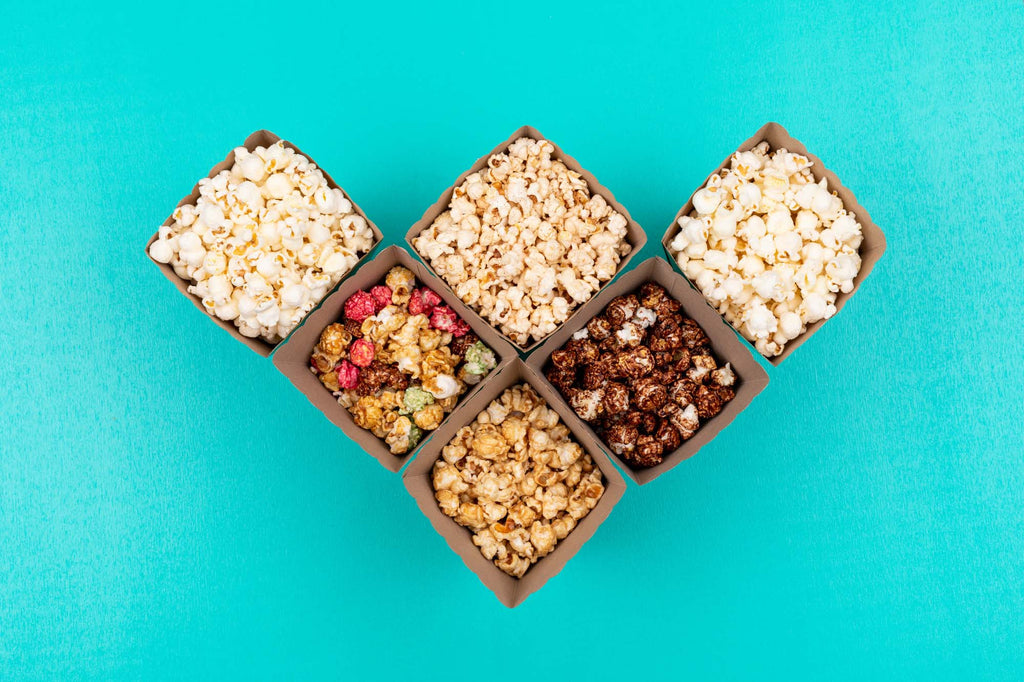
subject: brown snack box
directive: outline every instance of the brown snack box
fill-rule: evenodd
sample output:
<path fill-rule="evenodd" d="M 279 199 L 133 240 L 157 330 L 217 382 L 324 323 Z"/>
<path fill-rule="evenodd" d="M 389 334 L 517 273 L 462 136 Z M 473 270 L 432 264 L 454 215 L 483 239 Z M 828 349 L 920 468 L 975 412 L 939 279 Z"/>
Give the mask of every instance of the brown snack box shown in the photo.
<path fill-rule="evenodd" d="M 438 286 L 438 280 L 433 276 L 403 248 L 394 245 L 386 248 L 352 275 L 348 275 L 296 329 L 282 343 L 272 359 L 274 366 L 289 379 L 298 390 L 332 422 L 389 470 L 397 473 L 414 453 L 436 435 L 440 435 L 446 444 L 457 430 L 458 412 L 506 364 L 516 357 L 516 353 L 502 337 L 488 325 L 467 315 L 467 308 L 454 294 Z M 480 339 L 494 351 L 499 365 L 462 396 L 456 408 L 447 415 L 439 428 L 427 434 L 414 450 L 402 456 L 393 455 L 384 441 L 356 424 L 352 416 L 310 370 L 309 360 L 324 328 L 342 318 L 345 301 L 356 291 L 370 288 L 382 282 L 390 268 L 400 264 L 413 272 L 418 284 L 430 287 L 461 317 L 467 321 Z"/>
<path fill-rule="evenodd" d="M 548 338 L 539 350 L 529 357 L 528 364 L 586 432 L 590 440 L 596 441 L 633 481 L 640 485 L 646 484 L 695 454 L 729 424 L 768 384 L 768 375 L 756 359 L 756 355 L 695 289 L 662 258 L 654 256 L 622 276 L 581 308 L 580 315 L 572 324 L 565 324 Z M 712 351 L 722 363 L 731 363 L 737 377 L 735 397 L 725 405 L 721 412 L 702 424 L 693 437 L 687 440 L 675 451 L 665 456 L 661 464 L 648 468 L 633 468 L 618 457 L 590 426 L 576 415 L 564 397 L 542 374 L 553 351 L 558 350 L 580 329 L 601 312 L 614 297 L 636 291 L 642 284 L 652 281 L 662 285 L 670 296 L 682 304 L 682 311 L 698 323 L 710 339 Z"/>
<path fill-rule="evenodd" d="M 589 434 L 580 428 L 581 423 L 567 405 L 558 398 L 557 391 L 524 362 L 518 358 L 500 369 L 500 374 L 491 377 L 484 387 L 463 405 L 458 406 L 458 425 L 443 437 L 434 438 L 420 453 L 403 474 L 403 482 L 421 510 L 452 550 L 461 557 L 468 568 L 508 607 L 515 608 L 563 568 L 608 516 L 625 491 L 625 481 Z M 530 384 L 559 416 L 585 451 L 590 454 L 605 480 L 605 491 L 595 508 L 560 542 L 550 554 L 539 560 L 519 579 L 509 576 L 482 555 L 472 541 L 472 533 L 441 512 L 435 497 L 431 477 L 432 468 L 444 447 L 461 427 L 469 424 L 495 399 L 509 387 L 524 382 Z"/>
<path fill-rule="evenodd" d="M 179 278 L 170 264 L 163 264 L 156 261 L 149 255 L 149 247 L 158 237 L 159 231 L 151 237 L 146 246 L 146 254 L 160 269 L 163 275 L 175 285 L 202 313 L 256 353 L 267 358 L 276 347 L 261 338 L 250 338 L 242 335 L 234 324 L 209 315 L 203 307 L 199 298 L 189 293 L 186 288 L 192 283 Z M 352 204 L 354 211 L 366 220 L 374 236 L 374 244 L 360 259 L 345 276 L 353 272 L 370 257 L 384 239 L 381 232 L 346 191 L 342 190 L 346 197 Z M 259 130 L 250 135 L 242 145 L 251 152 L 259 146 L 268 147 L 282 139 L 268 130 Z M 211 178 L 234 165 L 234 151 L 232 150 L 223 161 L 213 167 L 207 177 Z M 197 182 L 190 194 L 177 203 L 176 208 L 186 204 L 194 204 L 199 196 L 199 186 Z M 341 189 L 326 171 L 317 164 L 331 188 Z M 314 162 L 312 158 L 290 142 L 284 140 L 284 145 Z M 173 212 L 161 225 L 170 225 L 173 221 Z"/>
<path fill-rule="evenodd" d="M 434 271 L 432 267 L 416 250 L 412 243 L 414 238 L 427 227 L 431 225 L 438 215 L 447 210 L 455 188 L 462 184 L 467 176 L 486 167 L 489 156 L 505 152 L 510 145 L 521 137 L 527 137 L 537 140 L 547 140 L 554 146 L 555 156 L 571 170 L 579 173 L 586 182 L 592 195 L 599 194 L 603 196 L 609 205 L 624 216 L 627 221 L 627 240 L 632 246 L 632 251 L 620 261 L 616 275 L 624 271 L 630 260 L 642 249 L 646 242 L 646 235 L 640 225 L 633 220 L 626 208 L 616 201 L 614 195 L 572 157 L 564 153 L 559 146 L 534 128 L 529 126 L 523 126 L 514 132 L 509 138 L 481 157 L 467 170 L 460 175 L 455 181 L 409 230 L 406 235 L 406 241 L 412 250 L 425 264 L 433 275 L 450 290 L 449 285 Z M 501 335 L 521 353 L 526 354 L 539 346 L 544 340 L 535 341 L 526 347 L 521 347 L 503 334 Z M 473 310 L 474 315 L 490 326 L 488 321 Z M 568 324 L 579 309 L 578 306 L 564 324 Z M 607 287 L 614 278 L 602 286 Z"/>
<path fill-rule="evenodd" d="M 844 186 L 834 172 L 827 169 L 819 158 L 808 151 L 804 145 L 793 137 L 779 123 L 769 122 L 728 156 L 716 170 L 708 176 L 692 194 L 686 203 L 676 215 L 663 238 L 662 245 L 669 262 L 679 269 L 669 248 L 669 244 L 679 230 L 677 220 L 693 211 L 692 196 L 706 185 L 711 176 L 728 166 L 734 153 L 751 149 L 763 141 L 768 141 L 772 151 L 782 148 L 805 156 L 813 162 L 812 173 L 817 181 L 827 177 L 829 189 L 841 198 L 846 209 L 855 215 L 863 229 L 863 241 L 859 250 L 862 264 L 855 281 L 854 289 L 848 293 L 839 293 L 835 305 L 837 314 L 849 298 L 854 295 L 885 251 L 887 241 L 882 231 L 872 220 L 866 209 L 858 203 L 852 191 Z M 783 353 L 773 358 L 765 358 L 776 367 L 822 326 L 828 320 L 820 320 L 808 327 L 804 333 L 787 343 Z"/>

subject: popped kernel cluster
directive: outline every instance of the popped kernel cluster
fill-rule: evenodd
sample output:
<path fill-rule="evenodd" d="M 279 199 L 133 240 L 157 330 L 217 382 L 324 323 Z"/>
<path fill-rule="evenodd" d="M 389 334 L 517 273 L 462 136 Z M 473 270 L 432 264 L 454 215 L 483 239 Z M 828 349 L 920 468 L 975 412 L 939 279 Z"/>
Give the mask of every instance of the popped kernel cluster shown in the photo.
<path fill-rule="evenodd" d="M 735 374 L 728 362 L 720 368 L 710 349 L 710 341 L 696 321 L 681 315 L 679 302 L 671 298 L 662 286 L 652 282 L 643 284 L 637 293 L 616 297 L 563 347 L 553 352 L 544 374 L 557 387 L 579 417 L 591 424 L 607 445 L 631 467 L 653 467 L 695 434 L 702 422 L 716 416 L 734 396 Z"/>
<path fill-rule="evenodd" d="M 863 239 L 861 224 L 844 207 L 841 199 L 827 188 L 827 178 L 815 183 L 809 158 L 780 149 L 772 153 L 766 141 L 751 150 L 734 154 L 729 166 L 713 176 L 693 197 L 693 212 L 678 219 L 679 231 L 669 246 L 680 267 L 714 307 L 766 357 L 781 355 L 787 343 L 802 334 L 810 324 L 834 316 L 837 294 L 851 292 L 862 262 L 858 251 Z"/>
<path fill-rule="evenodd" d="M 279 141 L 269 147 L 235 148 L 233 167 L 199 181 L 199 195 L 195 204 L 182 205 L 174 211 L 172 224 L 162 226 L 148 253 L 158 262 L 172 265 L 177 276 L 192 283 L 187 290 L 200 298 L 207 313 L 235 324 L 241 334 L 275 343 L 284 338 L 373 245 L 373 233 L 365 219 L 357 214 L 341 189 L 331 188 L 318 166 Z"/>
<path fill-rule="evenodd" d="M 498 363 L 495 355 L 436 293 L 425 287 L 417 288 L 414 274 L 406 267 L 396 266 L 389 271 L 383 284 L 353 294 L 344 302 L 343 321 L 325 327 L 310 359 L 311 369 L 353 417 L 358 426 L 385 440 L 391 453 L 401 456 L 413 450 L 426 432 L 437 429 L 469 386 L 479 383 Z"/>
<path fill-rule="evenodd" d="M 490 156 L 486 170 L 470 174 L 454 191 L 449 208 L 411 241 L 414 247 L 465 302 L 521 347 L 548 335 L 616 273 L 620 260 L 633 248 L 626 240 L 626 218 L 610 207 L 601 195 L 592 196 L 584 179 L 553 156 L 554 148 L 551 142 L 524 137 L 509 145 L 507 152 Z"/>
<path fill-rule="evenodd" d="M 445 446 L 432 471 L 432 483 L 441 511 L 473 532 L 473 541 L 484 556 L 509 575 L 521 578 L 532 564 L 551 552 L 597 504 L 605 490 L 602 475 L 590 456 L 570 436 L 569 430 L 528 384 L 520 384 L 506 390 Z"/>

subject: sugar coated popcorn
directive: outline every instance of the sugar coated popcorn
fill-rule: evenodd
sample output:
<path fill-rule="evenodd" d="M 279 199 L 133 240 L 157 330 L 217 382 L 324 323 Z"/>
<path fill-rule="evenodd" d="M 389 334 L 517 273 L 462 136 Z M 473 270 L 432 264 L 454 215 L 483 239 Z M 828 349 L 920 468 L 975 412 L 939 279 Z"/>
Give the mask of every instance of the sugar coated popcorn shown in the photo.
<path fill-rule="evenodd" d="M 373 245 L 374 236 L 366 220 L 359 215 L 340 189 L 331 188 L 321 170 L 306 157 L 278 142 L 268 147 L 236 148 L 232 167 L 199 182 L 199 196 L 195 203 L 178 206 L 169 225 L 162 226 L 148 251 L 154 260 L 171 265 L 178 276 L 191 283 L 187 291 L 200 298 L 204 309 L 211 315 L 234 323 L 241 334 L 275 343 L 284 338 Z"/>
<path fill-rule="evenodd" d="M 432 485 L 441 511 L 473 533 L 473 542 L 485 557 L 507 574 L 519 578 L 535 563 L 553 550 L 597 504 L 605 490 L 602 474 L 593 461 L 573 439 L 567 427 L 528 384 L 519 384 L 506 390 L 446 445 L 432 470 Z"/>
<path fill-rule="evenodd" d="M 628 221 L 599 195 L 592 195 L 584 179 L 553 156 L 554 146 L 548 141 L 522 137 L 511 144 L 506 152 L 490 156 L 486 169 L 471 174 L 454 191 L 449 207 L 412 241 L 414 247 L 466 303 L 520 346 L 545 337 L 616 274 L 620 260 L 632 250 L 626 238 Z"/>
<path fill-rule="evenodd" d="M 454 408 L 460 395 L 498 365 L 496 355 L 470 331 L 468 325 L 449 307 L 440 305 L 442 298 L 426 287 L 415 289 L 415 277 L 407 267 L 395 266 L 388 271 L 384 284 L 353 293 L 343 304 L 343 321 L 325 327 L 310 357 L 310 366 L 321 382 L 353 416 L 356 424 L 383 439 L 393 454 L 403 455 L 415 449 L 425 432 L 434 431 Z"/>
<path fill-rule="evenodd" d="M 836 194 L 828 190 L 827 178 L 816 182 L 811 172 L 811 160 L 781 148 L 772 153 L 766 141 L 747 151 L 739 152 L 693 196 L 693 212 L 678 219 L 679 230 L 668 247 L 687 277 L 700 289 L 709 302 L 767 358 L 782 354 L 787 343 L 806 331 L 807 326 L 835 315 L 837 295 L 851 292 L 862 263 L 858 250 L 863 240 L 862 227 Z"/>

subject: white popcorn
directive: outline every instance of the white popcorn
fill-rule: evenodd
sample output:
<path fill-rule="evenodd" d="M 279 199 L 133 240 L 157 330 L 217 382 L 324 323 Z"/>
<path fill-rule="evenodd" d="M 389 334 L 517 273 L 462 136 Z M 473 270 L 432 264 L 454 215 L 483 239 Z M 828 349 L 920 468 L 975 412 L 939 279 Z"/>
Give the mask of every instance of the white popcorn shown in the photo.
<path fill-rule="evenodd" d="M 164 264 L 169 263 L 174 256 L 174 250 L 171 243 L 167 240 L 158 238 L 150 247 L 150 255 L 158 262 Z"/>
<path fill-rule="evenodd" d="M 305 304 L 309 299 L 309 289 L 301 283 L 290 283 L 281 288 L 280 297 L 282 304 L 291 308 L 298 308 Z"/>
<path fill-rule="evenodd" d="M 722 251 L 714 249 L 710 249 L 705 252 L 703 260 L 706 268 L 720 272 L 724 274 L 727 270 L 728 266 L 728 261 L 726 253 Z"/>
<path fill-rule="evenodd" d="M 776 235 L 794 230 L 795 226 L 790 211 L 784 208 L 778 208 L 768 213 L 765 223 L 767 232 L 773 235 Z"/>
<path fill-rule="evenodd" d="M 805 295 L 801 306 L 802 310 L 802 318 L 805 323 L 810 324 L 825 318 L 829 303 L 823 295 L 813 292 Z"/>
<path fill-rule="evenodd" d="M 745 317 L 745 325 L 751 334 L 755 339 L 767 337 L 775 332 L 778 325 L 778 321 L 773 312 L 765 305 L 763 301 L 757 300 L 747 309 Z"/>
<path fill-rule="evenodd" d="M 214 307 L 214 312 L 218 318 L 227 321 L 231 321 L 237 318 L 239 314 L 237 306 L 233 301 L 229 300 Z"/>
<path fill-rule="evenodd" d="M 775 235 L 774 243 L 778 257 L 792 261 L 796 261 L 800 260 L 800 254 L 803 241 L 800 236 L 794 231 L 788 231 Z"/>
<path fill-rule="evenodd" d="M 812 240 L 818 235 L 820 223 L 820 220 L 814 212 L 805 209 L 798 211 L 795 222 L 795 229 L 804 239 Z"/>
<path fill-rule="evenodd" d="M 749 242 L 754 240 L 759 239 L 767 234 L 767 226 L 763 218 L 758 215 L 752 215 L 745 221 L 738 231 L 738 235 Z"/>
<path fill-rule="evenodd" d="M 789 311 L 782 313 L 779 319 L 779 330 L 784 336 L 786 340 L 791 340 L 803 332 L 803 323 L 799 314 Z"/>
<path fill-rule="evenodd" d="M 622 257 L 629 253 L 626 218 L 612 209 L 602 197 L 591 195 L 585 180 L 553 156 L 554 148 L 548 141 L 521 138 L 510 145 L 505 153 L 491 155 L 485 169 L 468 175 L 454 191 L 448 207 L 412 241 L 414 248 L 465 302 L 520 346 L 544 337 L 565 321 L 576 307 L 590 299 L 603 283 L 614 277 Z"/>
<path fill-rule="evenodd" d="M 735 193 L 736 198 L 740 205 L 746 209 L 752 209 L 760 203 L 761 199 L 761 190 L 756 184 L 744 183 L 739 185 Z"/>
<path fill-rule="evenodd" d="M 256 318 L 259 323 L 262 327 L 276 327 L 278 323 L 280 315 L 280 309 L 278 305 L 272 301 L 269 301 L 266 306 L 265 309 L 257 313 Z"/>
<path fill-rule="evenodd" d="M 198 183 L 200 194 L 194 205 L 186 204 L 174 210 L 172 224 L 160 228 L 159 238 L 150 246 L 150 255 L 159 262 L 171 264 L 179 278 L 193 281 L 188 291 L 201 298 L 205 310 L 223 320 L 233 321 L 243 335 L 276 343 L 286 336 L 373 244 L 373 233 L 364 219 L 356 213 L 342 191 L 329 186 L 323 173 L 313 163 L 279 142 L 269 147 L 257 147 L 252 153 L 241 146 L 234 151 L 234 166 Z"/>
<path fill-rule="evenodd" d="M 860 227 L 853 216 L 847 213 L 838 217 L 831 225 L 830 228 L 836 240 L 841 243 L 845 244 L 849 244 L 862 236 Z M 852 248 L 858 248 L 859 242 Z"/>
<path fill-rule="evenodd" d="M 233 290 L 232 286 L 224 275 L 220 274 L 210 277 L 206 284 L 209 294 L 218 304 L 225 304 L 231 297 Z"/>
<path fill-rule="evenodd" d="M 339 279 L 342 274 L 350 269 L 357 262 L 358 258 L 352 254 L 339 251 L 330 252 L 330 256 L 323 261 L 322 268 L 324 272 L 333 275 L 337 275 Z"/>
<path fill-rule="evenodd" d="M 724 210 L 720 210 L 716 212 L 713 222 L 712 232 L 717 239 L 726 239 L 731 237 L 736 233 L 737 225 L 735 213 Z"/>
<path fill-rule="evenodd" d="M 693 206 L 699 215 L 708 215 L 713 213 L 721 203 L 724 194 L 718 187 L 705 187 L 697 192 L 693 198 Z"/>
<path fill-rule="evenodd" d="M 844 207 L 841 198 L 829 191 L 827 179 L 814 180 L 809 158 L 781 149 L 772 152 L 764 141 L 751 150 L 734 154 L 729 165 L 711 178 L 692 198 L 693 212 L 677 220 L 678 229 L 668 247 L 682 270 L 724 317 L 769 358 L 782 353 L 787 343 L 806 331 L 808 325 L 835 315 L 837 295 L 852 291 L 862 263 L 857 251 L 864 239 L 860 223 Z"/>
<path fill-rule="evenodd" d="M 202 265 L 206 255 L 206 251 L 201 246 L 195 249 L 180 252 L 182 259 L 192 270 L 190 273 L 190 277 L 195 277 L 194 270 L 198 268 Z"/>
<path fill-rule="evenodd" d="M 825 264 L 825 270 L 826 274 L 829 278 L 843 293 L 847 293 L 853 289 L 853 281 L 860 267 L 860 258 L 855 254 L 848 254 L 844 253 L 836 256 Z"/>
<path fill-rule="evenodd" d="M 195 231 L 190 231 L 180 235 L 178 241 L 180 251 L 191 251 L 202 248 L 200 236 Z"/>

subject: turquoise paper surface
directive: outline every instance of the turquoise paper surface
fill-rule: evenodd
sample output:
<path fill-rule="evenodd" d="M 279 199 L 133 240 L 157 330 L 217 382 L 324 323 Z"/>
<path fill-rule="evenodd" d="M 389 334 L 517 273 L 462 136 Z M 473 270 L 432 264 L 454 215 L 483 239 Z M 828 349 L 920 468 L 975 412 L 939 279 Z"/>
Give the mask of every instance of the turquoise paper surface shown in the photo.
<path fill-rule="evenodd" d="M 725 2 L 704 3 L 511 3 L 310 5 L 4 3 L 0 13 L 0 290 L 4 324 L 0 351 L 0 679 L 413 679 L 1016 680 L 1024 677 L 1024 356 L 1021 350 L 1024 281 L 1024 3 L 1015 2 Z M 275 369 L 206 319 L 144 258 L 143 245 L 183 195 L 250 132 L 265 127 L 298 145 L 331 173 L 395 243 L 462 170 L 522 124 L 535 125 L 599 178 L 648 231 L 649 243 L 633 263 L 660 252 L 660 237 L 681 204 L 723 157 L 770 119 L 780 122 L 843 179 L 886 233 L 889 250 L 843 311 L 771 374 L 769 386 L 742 415 L 699 454 L 645 488 L 631 485 L 612 515 L 560 574 L 514 611 L 503 607 L 436 535 L 399 482 L 318 413 Z"/>

